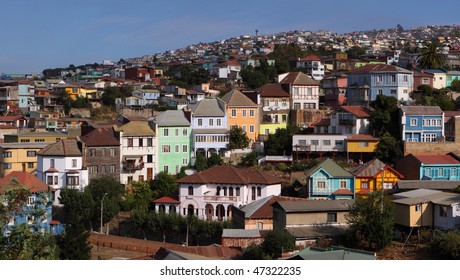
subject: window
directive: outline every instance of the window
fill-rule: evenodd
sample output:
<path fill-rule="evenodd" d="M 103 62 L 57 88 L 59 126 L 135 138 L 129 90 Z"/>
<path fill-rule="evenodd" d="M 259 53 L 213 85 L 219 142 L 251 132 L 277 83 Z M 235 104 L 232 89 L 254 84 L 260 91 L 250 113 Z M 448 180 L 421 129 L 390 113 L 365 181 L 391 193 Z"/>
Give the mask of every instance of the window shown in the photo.
<path fill-rule="evenodd" d="M 231 197 L 235 196 L 234 195 L 233 187 L 229 187 L 229 196 Z"/>
<path fill-rule="evenodd" d="M 227 196 L 227 187 L 223 187 L 223 196 Z"/>
<path fill-rule="evenodd" d="M 360 142 L 358 143 L 359 147 L 368 147 L 369 145 L 369 143 L 367 142 Z"/>
<path fill-rule="evenodd" d="M 240 196 L 240 188 L 238 187 L 237 186 L 235 190 L 236 192 L 236 196 Z"/>
<path fill-rule="evenodd" d="M 153 138 L 147 138 L 147 145 L 148 147 L 152 147 L 153 145 Z"/>
<path fill-rule="evenodd" d="M 181 166 L 177 165 L 175 167 L 175 172 L 176 174 L 180 172 L 180 167 Z"/>
<path fill-rule="evenodd" d="M 96 155 L 96 150 L 94 149 L 90 149 L 90 155 L 91 157 L 95 157 Z"/>
<path fill-rule="evenodd" d="M 35 157 L 36 155 L 36 151 L 27 151 L 27 157 Z"/>
<path fill-rule="evenodd" d="M 193 196 L 194 195 L 194 191 L 192 186 L 189 186 L 188 189 L 188 195 Z"/>
<path fill-rule="evenodd" d="M 315 146 L 319 145 L 319 140 L 311 140 L 311 145 Z"/>
<path fill-rule="evenodd" d="M 107 172 L 106 169 L 106 165 L 101 165 L 101 173 L 104 174 Z"/>
<path fill-rule="evenodd" d="M 250 117 L 253 118 L 254 116 L 254 110 L 251 109 L 249 112 L 250 112 Z"/>
<path fill-rule="evenodd" d="M 369 189 L 369 183 L 367 182 L 361 182 L 361 189 Z"/>
<path fill-rule="evenodd" d="M 175 131 L 175 136 L 179 136 L 179 129 L 176 128 Z"/>
<path fill-rule="evenodd" d="M 12 152 L 4 152 L 3 155 L 4 158 L 7 158 L 12 157 Z"/>
<path fill-rule="evenodd" d="M 184 148 L 182 149 L 184 153 L 187 153 L 188 151 L 188 146 L 186 145 L 181 146 Z"/>
<path fill-rule="evenodd" d="M 216 196 L 220 196 L 221 194 L 220 195 L 221 187 L 219 186 L 217 186 L 216 191 Z"/>
<path fill-rule="evenodd" d="M 439 177 L 443 177 L 444 175 L 443 176 L 444 171 L 443 173 L 443 168 L 438 168 L 437 172 L 437 176 Z"/>
<path fill-rule="evenodd" d="M 392 83 L 396 82 L 396 75 L 391 75 L 391 82 L 394 82 Z M 405 76 L 406 78 L 405 82 L 407 82 L 407 76 Z"/>
<path fill-rule="evenodd" d="M 254 133 L 255 131 L 254 125 L 250 125 L 250 133 Z"/>
<path fill-rule="evenodd" d="M 72 159 L 72 168 L 76 168 L 77 166 L 77 159 Z"/>
<path fill-rule="evenodd" d="M 110 165 L 110 173 L 115 173 L 116 167 L 114 164 L 112 165 Z"/>
<path fill-rule="evenodd" d="M 217 126 L 221 126 L 222 124 L 221 123 L 221 119 L 217 119 Z"/>
<path fill-rule="evenodd" d="M 167 172 L 168 174 L 169 168 L 168 166 L 164 166 L 163 169 L 163 170 L 166 174 Z"/>
<path fill-rule="evenodd" d="M 132 138 L 128 138 L 127 141 L 128 141 L 127 146 L 129 147 L 133 147 L 133 139 Z"/>
<path fill-rule="evenodd" d="M 406 75 L 403 76 L 403 81 L 406 82 L 408 82 L 408 76 Z"/>
<path fill-rule="evenodd" d="M 251 189 L 251 196 L 252 200 L 256 200 L 256 189 L 257 188 L 253 187 Z"/>
<path fill-rule="evenodd" d="M 231 114 L 232 117 L 236 117 L 237 116 L 237 112 L 236 109 L 232 109 Z"/>
<path fill-rule="evenodd" d="M 378 89 L 378 94 L 381 95 L 383 94 L 383 90 L 382 89 Z"/>
<path fill-rule="evenodd" d="M 213 119 L 209 119 L 209 126 L 213 126 L 214 124 L 213 120 L 214 121 Z"/>
<path fill-rule="evenodd" d="M 264 99 L 264 105 L 265 107 L 269 106 L 269 99 Z"/>
<path fill-rule="evenodd" d="M 138 181 L 140 182 L 144 182 L 144 176 L 143 175 L 139 175 Z"/>
<path fill-rule="evenodd" d="M 50 159 L 50 167 L 53 168 L 55 167 L 55 159 Z"/>
<path fill-rule="evenodd" d="M 198 119 L 198 126 L 202 126 L 202 119 Z"/>
<path fill-rule="evenodd" d="M 79 185 L 79 177 L 75 176 L 67 176 L 66 179 L 66 185 L 71 186 L 75 186 Z"/>
<path fill-rule="evenodd" d="M 326 146 L 330 146 L 331 144 L 331 140 L 323 140 L 323 145 Z"/>
<path fill-rule="evenodd" d="M 110 148 L 110 156 L 113 156 L 111 157 L 115 156 L 115 148 Z"/>
<path fill-rule="evenodd" d="M 188 159 L 187 158 L 183 158 L 182 164 L 184 165 L 188 165 Z"/>
<path fill-rule="evenodd" d="M 179 145 L 175 145 L 175 153 L 179 153 L 180 147 Z"/>
<path fill-rule="evenodd" d="M 138 144 L 139 142 L 139 147 L 143 147 L 143 138 L 139 138 L 138 140 L 139 140 Z"/>
<path fill-rule="evenodd" d="M 147 163 L 152 163 L 153 161 L 153 155 L 147 155 Z"/>
<path fill-rule="evenodd" d="M 304 109 L 315 109 L 316 105 L 315 103 L 304 103 Z"/>
<path fill-rule="evenodd" d="M 415 205 L 415 210 L 416 212 L 420 212 L 421 210 L 422 205 Z"/>
<path fill-rule="evenodd" d="M 163 132 L 164 137 L 165 136 L 169 136 L 169 129 L 164 129 Z"/>
<path fill-rule="evenodd" d="M 336 140 L 335 143 L 336 146 L 342 146 L 343 144 L 343 140 Z"/>
<path fill-rule="evenodd" d="M 246 110 L 242 110 L 242 116 L 245 117 L 246 117 Z"/>
<path fill-rule="evenodd" d="M 257 196 L 260 197 L 261 195 L 261 187 L 257 187 Z"/>
<path fill-rule="evenodd" d="M 422 84 L 426 85 L 430 84 L 429 79 L 430 78 L 423 78 L 422 80 Z"/>
<path fill-rule="evenodd" d="M 300 103 L 294 103 L 294 109 L 296 110 L 300 109 L 300 105 L 301 107 Z"/>
<path fill-rule="evenodd" d="M 45 140 L 43 139 L 35 139 L 34 142 L 45 142 Z M 58 141 L 57 139 L 56 141 Z"/>
<path fill-rule="evenodd" d="M 245 132 L 246 132 L 246 125 L 243 125 L 242 127 L 242 131 Z"/>
<path fill-rule="evenodd" d="M 347 187 L 347 182 L 345 181 L 340 181 L 340 188 L 342 189 L 346 189 Z"/>
<path fill-rule="evenodd" d="M 129 184 L 133 181 L 133 176 L 128 176 L 127 181 L 128 185 Z"/>
<path fill-rule="evenodd" d="M 285 123 L 287 122 L 287 115 L 282 115 L 282 122 Z"/>
<path fill-rule="evenodd" d="M 441 206 L 439 207 L 440 211 L 440 213 L 439 211 L 441 217 L 447 217 L 447 206 Z"/>
<path fill-rule="evenodd" d="M 48 175 L 47 178 L 47 184 L 50 185 L 54 185 L 53 182 L 53 176 Z"/>
<path fill-rule="evenodd" d="M 327 213 L 327 222 L 330 223 L 336 223 L 337 221 L 337 213 Z"/>
<path fill-rule="evenodd" d="M 21 139 L 20 143 L 21 142 L 30 142 L 30 139 Z"/>
<path fill-rule="evenodd" d="M 58 185 L 58 177 L 56 174 L 54 177 L 54 185 Z"/>
<path fill-rule="evenodd" d="M 397 94 L 397 90 L 393 89 L 391 89 L 390 92 L 392 94 Z"/>
<path fill-rule="evenodd" d="M 94 165 L 93 166 L 89 166 L 88 168 L 89 170 L 87 171 L 91 174 L 95 174 L 98 173 L 98 166 Z"/>
<path fill-rule="evenodd" d="M 187 136 L 188 132 L 187 128 L 184 128 L 183 131 L 183 136 Z"/>
<path fill-rule="evenodd" d="M 170 145 L 162 145 L 162 152 L 165 153 L 170 153 Z"/>
<path fill-rule="evenodd" d="M 302 146 L 303 147 L 307 145 L 306 142 L 306 140 L 299 140 L 298 142 L 298 146 Z"/>
<path fill-rule="evenodd" d="M 278 107 L 278 99 L 275 99 L 274 102 L 274 106 L 277 107 Z"/>
<path fill-rule="evenodd" d="M 282 101 L 282 106 L 285 107 L 287 106 L 287 101 L 288 100 L 284 99 Z"/>
<path fill-rule="evenodd" d="M 27 162 L 27 168 L 34 168 L 34 163 L 33 162 L 29 162 L 28 164 Z"/>
<path fill-rule="evenodd" d="M 410 121 L 410 125 L 413 126 L 417 126 L 417 119 L 415 118 L 411 118 Z"/>
<path fill-rule="evenodd" d="M 318 181 L 317 184 L 317 188 L 320 189 L 325 189 L 326 187 L 326 182 L 324 181 Z"/>
<path fill-rule="evenodd" d="M 456 176 L 456 169 L 454 168 L 450 168 L 450 176 L 452 177 Z"/>

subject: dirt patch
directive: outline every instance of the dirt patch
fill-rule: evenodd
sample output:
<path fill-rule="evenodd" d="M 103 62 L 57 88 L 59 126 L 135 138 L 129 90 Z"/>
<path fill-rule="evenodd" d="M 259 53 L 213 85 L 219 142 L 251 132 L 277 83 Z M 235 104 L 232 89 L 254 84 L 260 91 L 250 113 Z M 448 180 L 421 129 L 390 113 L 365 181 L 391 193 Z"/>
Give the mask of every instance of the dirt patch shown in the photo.
<path fill-rule="evenodd" d="M 429 247 L 429 243 L 421 244 L 407 244 L 403 246 L 404 243 L 400 242 L 392 242 L 391 246 L 386 248 L 377 254 L 377 258 L 380 260 L 430 260 L 431 258 Z"/>

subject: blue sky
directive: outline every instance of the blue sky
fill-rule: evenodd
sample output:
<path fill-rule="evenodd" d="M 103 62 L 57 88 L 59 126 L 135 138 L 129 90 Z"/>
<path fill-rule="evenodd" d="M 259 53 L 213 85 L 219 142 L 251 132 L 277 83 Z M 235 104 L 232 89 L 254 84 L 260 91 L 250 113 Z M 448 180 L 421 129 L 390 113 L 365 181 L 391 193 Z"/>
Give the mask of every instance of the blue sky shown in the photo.
<path fill-rule="evenodd" d="M 433 1 L 421 0 L 411 0 L 361 1 L 357 0 L 341 1 L 336 0 L 320 1 L 301 0 L 265 1 L 235 0 L 231 1 L 207 0 L 200 1 L 180 0 L 159 1 L 145 0 L 81 0 L 77 1 L 47 0 L 43 1 L 31 0 L 5 0 L 0 3 L 0 25 L 2 37 L 0 41 L 0 73 L 21 73 L 40 72 L 46 68 L 66 67 L 70 64 L 102 63 L 104 59 L 117 60 L 121 58 L 135 57 L 178 48 L 200 42 L 210 42 L 240 35 L 254 35 L 257 28 L 260 34 L 270 34 L 283 31 L 296 30 L 329 30 L 340 33 L 352 31 L 396 27 L 397 23 L 407 28 L 436 24 L 460 24 L 460 1 L 456 0 Z"/>

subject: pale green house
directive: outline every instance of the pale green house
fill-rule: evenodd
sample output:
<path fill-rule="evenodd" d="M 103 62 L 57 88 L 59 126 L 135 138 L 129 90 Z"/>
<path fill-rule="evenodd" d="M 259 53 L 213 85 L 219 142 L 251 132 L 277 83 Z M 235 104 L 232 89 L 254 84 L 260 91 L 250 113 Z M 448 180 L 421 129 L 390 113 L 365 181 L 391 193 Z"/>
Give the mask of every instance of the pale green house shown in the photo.
<path fill-rule="evenodd" d="M 156 128 L 158 140 L 158 154 L 159 172 L 164 171 L 170 174 L 175 174 L 179 173 L 182 166 L 188 166 L 190 162 L 190 144 L 191 130 L 190 123 L 183 110 L 169 110 L 160 114 L 156 119 Z"/>

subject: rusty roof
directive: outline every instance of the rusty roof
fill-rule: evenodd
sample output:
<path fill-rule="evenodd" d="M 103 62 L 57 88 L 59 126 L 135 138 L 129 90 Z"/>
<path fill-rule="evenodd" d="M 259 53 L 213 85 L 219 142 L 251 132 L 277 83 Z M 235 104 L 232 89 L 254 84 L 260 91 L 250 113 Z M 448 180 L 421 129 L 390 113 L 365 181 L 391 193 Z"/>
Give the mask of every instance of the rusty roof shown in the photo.
<path fill-rule="evenodd" d="M 49 188 L 47 184 L 39 179 L 35 176 L 25 171 L 13 171 L 13 172 L 4 177 L 0 179 L 0 193 L 5 193 L 9 189 L 17 188 L 22 186 L 27 188 L 31 193 L 48 192 Z"/>
<path fill-rule="evenodd" d="M 281 84 L 267 84 L 263 86 L 255 90 L 261 94 L 259 95 L 263 98 L 270 97 L 290 97 L 290 94 L 284 90 Z"/>
<path fill-rule="evenodd" d="M 364 106 L 340 106 L 340 108 L 354 115 L 359 118 L 366 118 L 370 117 L 371 111 L 370 109 Z"/>
<path fill-rule="evenodd" d="M 89 133 L 81 137 L 82 141 L 84 142 L 87 147 L 108 146 L 119 146 L 120 144 L 119 140 L 115 137 L 114 131 L 113 128 L 99 128 L 95 129 Z"/>

